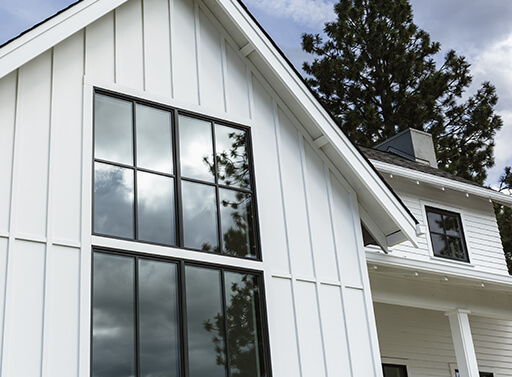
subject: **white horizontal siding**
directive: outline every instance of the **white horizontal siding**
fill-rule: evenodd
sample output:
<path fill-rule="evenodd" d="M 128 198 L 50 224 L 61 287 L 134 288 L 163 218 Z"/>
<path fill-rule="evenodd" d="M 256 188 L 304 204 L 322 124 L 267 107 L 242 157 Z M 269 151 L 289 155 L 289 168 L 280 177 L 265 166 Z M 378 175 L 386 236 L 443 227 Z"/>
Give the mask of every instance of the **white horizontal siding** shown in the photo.
<path fill-rule="evenodd" d="M 480 371 L 490 371 L 494 372 L 496 376 L 503 377 L 512 376 L 512 320 L 501 320 L 476 316 L 470 316 L 470 322 L 475 349 Z"/>
<path fill-rule="evenodd" d="M 421 224 L 427 225 L 427 221 L 424 217 L 424 205 L 436 207 L 435 202 L 440 202 L 439 208 L 450 210 L 457 213 L 461 213 L 464 235 L 469 252 L 470 262 L 476 269 L 493 273 L 508 274 L 502 245 L 492 205 L 488 203 L 483 210 L 481 203 L 477 209 L 469 200 L 465 206 L 451 206 L 449 202 L 441 202 L 438 197 L 430 197 L 424 194 L 430 191 L 422 191 L 422 196 L 413 196 L 409 192 L 405 193 L 401 191 L 397 181 L 390 181 L 394 184 L 394 188 L 406 206 Z M 413 247 L 410 242 L 405 242 L 390 249 L 394 255 L 421 260 L 430 260 L 432 253 L 429 246 L 430 236 L 428 232 L 417 238 L 418 248 Z"/>
<path fill-rule="evenodd" d="M 449 363 L 456 363 L 455 355 L 448 318 L 441 312 L 406 307 L 374 303 L 381 355 L 385 363 L 387 359 L 396 359 L 398 364 L 407 365 L 408 377 L 451 377 Z"/>

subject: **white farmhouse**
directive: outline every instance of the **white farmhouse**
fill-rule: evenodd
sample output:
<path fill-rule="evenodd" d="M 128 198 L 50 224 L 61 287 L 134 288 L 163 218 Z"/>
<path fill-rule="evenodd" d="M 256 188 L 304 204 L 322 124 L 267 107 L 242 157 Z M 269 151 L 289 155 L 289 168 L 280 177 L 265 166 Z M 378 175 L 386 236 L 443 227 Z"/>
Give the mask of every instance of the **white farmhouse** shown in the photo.
<path fill-rule="evenodd" d="M 509 198 L 396 156 L 397 150 L 364 151 L 376 167 L 344 135 L 262 29 L 238 0 L 82 0 L 0 47 L 0 331 L 0 377 L 326 377 L 465 376 L 512 376 L 512 279 L 508 274 L 490 201 L 512 204 Z"/>

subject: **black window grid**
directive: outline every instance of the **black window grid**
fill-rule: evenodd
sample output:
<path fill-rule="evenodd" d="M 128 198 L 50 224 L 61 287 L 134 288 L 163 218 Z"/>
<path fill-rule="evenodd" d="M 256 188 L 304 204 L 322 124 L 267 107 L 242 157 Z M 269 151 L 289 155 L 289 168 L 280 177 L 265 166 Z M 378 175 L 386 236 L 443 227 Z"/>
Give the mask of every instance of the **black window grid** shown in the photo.
<path fill-rule="evenodd" d="M 436 257 L 437 257 L 470 263 L 469 256 L 464 234 L 463 226 L 460 214 L 453 212 L 437 208 L 426 206 L 427 221 L 428 223 L 428 214 L 433 213 L 441 215 L 443 220 L 443 226 L 442 228 L 443 232 L 434 231 L 429 222 L 429 230 L 433 252 Z M 458 258 L 447 255 L 442 255 L 436 252 L 432 235 L 439 235 L 443 237 L 448 244 L 448 238 L 455 238 L 460 240 L 461 246 L 464 254 L 464 258 Z M 445 223 L 445 217 L 449 217 L 455 219 L 458 227 L 459 233 L 456 235 L 452 234 L 448 235 L 446 230 Z"/>
<path fill-rule="evenodd" d="M 93 234 L 121 240 L 135 241 L 141 243 L 178 248 L 195 251 L 208 252 L 204 250 L 185 246 L 184 240 L 182 194 L 182 181 L 190 182 L 215 187 L 217 212 L 217 232 L 220 254 L 236 258 L 262 260 L 260 244 L 258 215 L 254 174 L 251 131 L 249 127 L 215 118 L 168 106 L 99 88 L 94 88 L 94 95 L 99 94 L 126 101 L 131 102 L 132 106 L 132 151 L 133 165 L 95 158 L 94 141 L 95 127 L 93 127 L 93 178 L 95 162 L 132 170 L 134 175 L 134 212 L 133 216 L 134 228 L 134 237 L 130 238 L 94 232 L 94 216 L 91 217 Z M 140 240 L 138 234 L 137 171 L 163 176 L 174 179 L 175 221 L 175 229 L 176 243 L 173 245 L 151 241 Z M 171 113 L 171 133 L 173 142 L 172 147 L 173 170 L 171 174 L 137 166 L 136 104 L 150 107 Z M 185 116 L 210 123 L 213 147 L 214 177 L 214 182 L 181 176 L 179 132 L 179 116 Z M 251 227 L 249 227 L 251 247 L 254 257 L 246 257 L 222 253 L 223 247 L 222 227 L 220 211 L 220 189 L 224 189 L 246 193 L 251 195 L 252 216 Z M 249 171 L 250 189 L 219 183 L 216 153 L 215 130 L 216 124 L 244 131 L 246 135 L 246 151 L 250 165 Z M 94 178 L 92 184 L 92 192 L 94 192 Z M 93 100 L 93 114 L 95 111 L 95 105 Z M 94 208 L 94 196 L 92 208 Z"/>
<path fill-rule="evenodd" d="M 258 353 L 260 357 L 260 365 L 261 377 L 272 377 L 269 342 L 268 333 L 269 333 L 263 273 L 262 271 L 197 261 L 191 261 L 156 255 L 142 255 L 136 252 L 130 251 L 110 249 L 99 247 L 93 247 L 91 255 L 91 266 L 94 266 L 94 255 L 100 253 L 132 258 L 134 262 L 134 284 L 133 288 L 134 300 L 135 351 L 135 375 L 140 376 L 140 360 L 139 339 L 140 335 L 139 322 L 139 303 L 138 270 L 139 260 L 158 261 L 177 265 L 177 310 L 179 349 L 179 372 L 181 377 L 189 376 L 189 365 L 187 323 L 187 312 L 185 266 L 206 268 L 220 271 L 222 303 L 222 311 L 226 314 L 226 294 L 224 273 L 231 272 L 254 275 L 257 279 L 258 288 L 255 293 L 255 301 L 260 308 L 256 312 L 258 343 Z M 225 336 L 226 377 L 231 377 L 231 373 L 228 341 L 229 333 L 225 330 Z M 94 274 L 91 276 L 91 309 L 94 301 Z M 90 355 L 93 355 L 93 335 L 91 331 L 90 346 Z M 228 329 L 227 322 L 227 316 L 224 316 L 225 329 Z M 90 321 L 91 329 L 93 328 L 93 317 L 91 314 Z M 93 361 L 91 356 L 90 361 L 90 370 L 92 371 Z"/>

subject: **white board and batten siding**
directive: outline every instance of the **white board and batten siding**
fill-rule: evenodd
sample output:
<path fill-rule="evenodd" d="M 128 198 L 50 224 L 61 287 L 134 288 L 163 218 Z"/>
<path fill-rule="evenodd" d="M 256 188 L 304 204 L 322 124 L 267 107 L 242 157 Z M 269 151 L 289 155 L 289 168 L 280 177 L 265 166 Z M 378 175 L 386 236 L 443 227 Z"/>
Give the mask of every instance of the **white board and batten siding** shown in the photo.
<path fill-rule="evenodd" d="M 233 265 L 263 269 L 265 279 L 273 376 L 381 376 L 379 354 L 359 223 L 357 197 L 342 175 L 314 145 L 310 137 L 272 87 L 254 67 L 203 3 L 190 0 L 131 0 L 0 80 L 0 168 L 4 176 L 0 181 L 0 376 L 87 376 L 89 372 L 90 320 L 90 294 L 92 146 L 92 87 L 97 86 L 251 127 L 263 262 L 232 261 Z M 226 264 L 226 258 L 190 252 L 190 259 L 206 259 Z M 168 249 L 165 255 L 184 255 L 183 251 Z M 132 248 L 144 251 L 146 245 L 136 245 Z"/>

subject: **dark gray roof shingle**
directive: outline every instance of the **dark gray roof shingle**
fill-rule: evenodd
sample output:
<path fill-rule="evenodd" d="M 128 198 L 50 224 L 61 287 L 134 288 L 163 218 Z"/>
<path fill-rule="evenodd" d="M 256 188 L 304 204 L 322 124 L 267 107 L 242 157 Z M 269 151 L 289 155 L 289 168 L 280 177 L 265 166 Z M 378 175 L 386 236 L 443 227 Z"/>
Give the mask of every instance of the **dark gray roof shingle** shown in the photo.
<path fill-rule="evenodd" d="M 357 146 L 360 150 L 368 159 L 382 162 L 429 174 L 440 177 L 475 186 L 482 187 L 481 185 L 471 181 L 428 165 L 409 160 L 396 154 L 362 146 Z"/>

